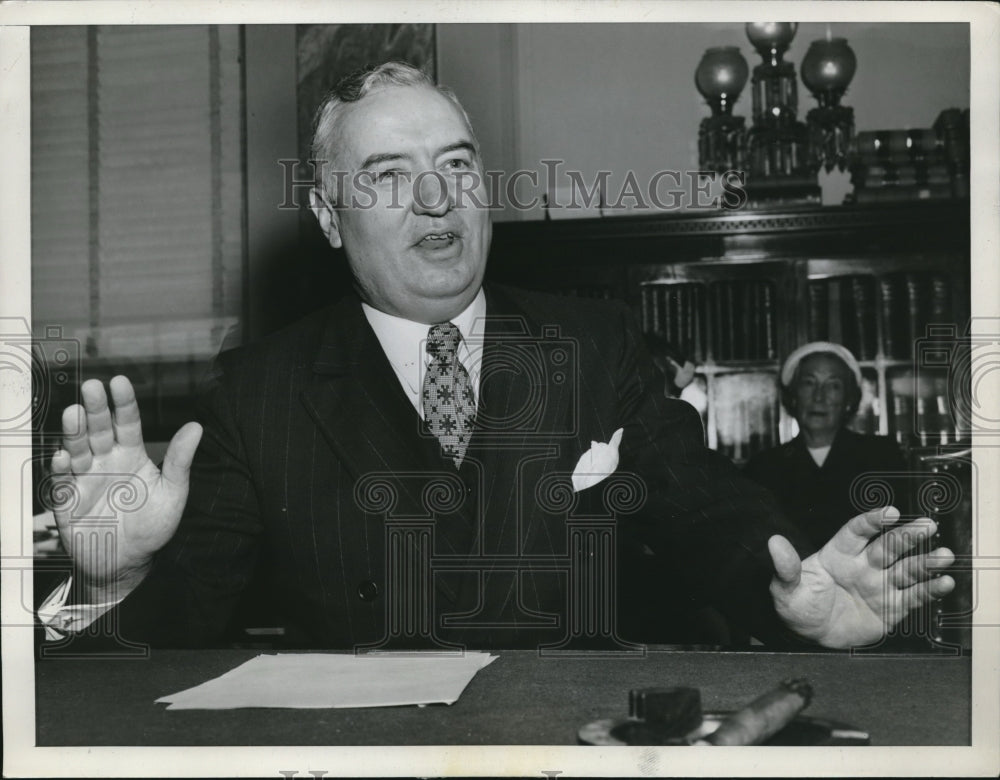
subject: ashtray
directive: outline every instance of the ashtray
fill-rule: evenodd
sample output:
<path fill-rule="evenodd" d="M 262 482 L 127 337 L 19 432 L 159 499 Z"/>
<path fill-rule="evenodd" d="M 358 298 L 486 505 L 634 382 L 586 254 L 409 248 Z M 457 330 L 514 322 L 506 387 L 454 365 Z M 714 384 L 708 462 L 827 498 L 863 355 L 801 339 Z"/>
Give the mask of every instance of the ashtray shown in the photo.
<path fill-rule="evenodd" d="M 796 716 L 783 728 L 761 744 L 779 746 L 830 746 L 871 745 L 869 733 L 836 721 L 806 716 Z M 578 730 L 578 742 L 585 745 L 604 746 L 616 746 L 677 744 L 677 742 L 654 741 L 649 739 L 649 730 L 641 721 L 608 719 L 591 722 Z M 714 732 L 730 712 L 718 711 L 704 713 L 701 725 L 683 737 L 683 741 L 690 742 L 703 738 Z"/>

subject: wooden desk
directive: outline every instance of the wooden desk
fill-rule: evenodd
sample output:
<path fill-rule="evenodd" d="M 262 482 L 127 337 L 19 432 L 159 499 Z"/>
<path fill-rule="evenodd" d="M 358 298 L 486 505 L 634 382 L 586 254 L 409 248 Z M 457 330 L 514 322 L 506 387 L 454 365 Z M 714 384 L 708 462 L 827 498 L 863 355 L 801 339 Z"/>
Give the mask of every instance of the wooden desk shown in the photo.
<path fill-rule="evenodd" d="M 806 714 L 839 720 L 870 732 L 873 745 L 961 745 L 970 743 L 971 659 L 921 656 L 894 658 L 855 658 L 842 654 L 684 652 L 650 649 L 644 659 L 548 659 L 527 651 L 501 651 L 497 661 L 479 672 L 455 705 L 343 710 L 250 709 L 222 711 L 170 711 L 153 700 L 213 678 L 258 654 L 247 650 L 154 651 L 148 660 L 43 660 L 36 664 L 36 724 L 38 745 L 246 745 L 515 744 L 572 745 L 580 726 L 595 719 L 626 716 L 629 687 L 687 685 L 701 688 L 705 710 L 737 708 L 786 677 L 807 677 L 816 695 Z"/>

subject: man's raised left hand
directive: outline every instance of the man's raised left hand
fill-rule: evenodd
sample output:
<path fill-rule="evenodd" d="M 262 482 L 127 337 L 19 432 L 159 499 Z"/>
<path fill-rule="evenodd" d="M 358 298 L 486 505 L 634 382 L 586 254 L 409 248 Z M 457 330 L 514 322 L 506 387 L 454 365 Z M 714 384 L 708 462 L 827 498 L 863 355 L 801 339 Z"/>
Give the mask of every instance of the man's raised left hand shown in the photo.
<path fill-rule="evenodd" d="M 788 539 L 776 535 L 769 539 L 768 546 L 776 572 L 770 588 L 777 612 L 789 628 L 801 636 L 831 649 L 874 644 L 912 610 L 951 592 L 955 584 L 950 576 L 933 576 L 953 563 L 954 557 L 950 550 L 943 548 L 907 556 L 907 552 L 936 533 L 936 524 L 926 517 L 898 525 L 899 513 L 895 508 L 887 507 L 857 516 L 844 525 L 820 551 L 801 561 Z"/>

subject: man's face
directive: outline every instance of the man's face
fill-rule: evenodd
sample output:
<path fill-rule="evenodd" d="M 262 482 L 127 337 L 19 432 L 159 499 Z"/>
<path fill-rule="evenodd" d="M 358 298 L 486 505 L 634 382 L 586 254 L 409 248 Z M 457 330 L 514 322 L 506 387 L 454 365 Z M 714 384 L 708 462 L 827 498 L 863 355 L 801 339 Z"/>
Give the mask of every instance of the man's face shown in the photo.
<path fill-rule="evenodd" d="M 453 318 L 469 305 L 481 287 L 491 236 L 491 227 L 481 166 L 471 135 L 459 110 L 445 97 L 429 87 L 384 87 L 350 106 L 342 118 L 332 167 L 347 174 L 338 189 L 336 209 L 313 201 L 313 208 L 332 247 L 343 246 L 363 300 L 383 312 L 432 325 Z"/>
<path fill-rule="evenodd" d="M 830 438 L 839 430 L 845 419 L 853 378 L 849 368 L 839 359 L 828 354 L 819 353 L 810 355 L 801 361 L 796 372 L 794 382 L 795 416 L 801 429 L 823 439 Z"/>

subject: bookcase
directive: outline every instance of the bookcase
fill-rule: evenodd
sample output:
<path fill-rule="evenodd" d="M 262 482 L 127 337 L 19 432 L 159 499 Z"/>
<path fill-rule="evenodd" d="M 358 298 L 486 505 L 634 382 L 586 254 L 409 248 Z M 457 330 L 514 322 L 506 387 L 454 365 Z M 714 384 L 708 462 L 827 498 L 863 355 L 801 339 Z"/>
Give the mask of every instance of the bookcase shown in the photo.
<path fill-rule="evenodd" d="M 841 342 L 853 351 L 862 366 L 863 396 L 852 429 L 895 438 L 908 460 L 907 499 L 915 511 L 935 517 L 940 527 L 933 543 L 949 546 L 960 557 L 973 554 L 972 509 L 976 490 L 969 456 L 969 425 L 959 408 L 970 403 L 969 351 L 957 346 L 970 320 L 970 221 L 968 200 L 942 199 L 900 203 L 496 224 L 489 268 L 489 278 L 536 289 L 574 295 L 621 299 L 632 307 L 644 332 L 659 337 L 650 341 L 698 364 L 689 399 L 702 413 L 708 444 L 742 465 L 756 452 L 794 438 L 797 424 L 781 407 L 778 379 L 782 360 L 794 348 L 813 339 Z M 971 646 L 972 572 L 954 571 L 957 587 L 947 599 L 910 616 L 894 637 L 910 651 L 921 649 L 953 655 Z"/>
<path fill-rule="evenodd" d="M 785 303 L 795 287 L 789 264 L 764 260 L 752 263 L 707 260 L 662 266 L 652 265 L 635 269 L 643 332 L 656 334 L 672 347 L 676 360 L 691 360 L 697 367 L 693 390 L 684 393 L 703 414 L 709 445 L 723 452 L 736 462 L 742 462 L 758 451 L 778 444 L 782 420 L 775 378 L 781 366 L 777 360 L 789 341 L 778 326 L 787 315 Z"/>
<path fill-rule="evenodd" d="M 963 434 L 953 415 L 955 366 L 922 366 L 918 341 L 928 335 L 963 334 L 970 315 L 969 210 L 967 200 L 943 199 L 861 206 L 813 207 L 760 211 L 715 212 L 496 224 L 488 274 L 493 278 L 526 287 L 566 294 L 621 299 L 632 307 L 645 334 L 655 334 L 674 356 L 693 360 L 698 370 L 688 395 L 703 416 L 708 444 L 739 463 L 796 435 L 796 422 L 781 408 L 778 378 L 782 359 L 798 345 L 815 340 L 837 341 L 853 351 L 863 368 L 863 399 L 852 429 L 894 437 L 910 457 L 956 444 Z"/>

